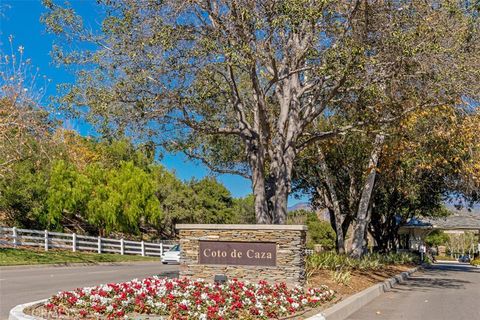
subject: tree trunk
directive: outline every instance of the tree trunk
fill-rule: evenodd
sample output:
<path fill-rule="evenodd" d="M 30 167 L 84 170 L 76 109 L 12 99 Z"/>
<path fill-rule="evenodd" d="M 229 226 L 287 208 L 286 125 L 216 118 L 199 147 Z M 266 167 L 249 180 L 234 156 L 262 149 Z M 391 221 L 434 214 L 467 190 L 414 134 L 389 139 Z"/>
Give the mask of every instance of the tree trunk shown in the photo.
<path fill-rule="evenodd" d="M 345 253 L 345 236 L 343 230 L 343 218 L 340 207 L 339 202 L 335 188 L 334 182 L 331 174 L 326 162 L 324 154 L 320 147 L 317 147 L 320 167 L 321 168 L 325 183 L 327 187 L 329 195 L 329 201 L 330 201 L 334 218 L 334 224 L 336 235 L 336 248 L 338 253 Z"/>
<path fill-rule="evenodd" d="M 273 223 L 276 224 L 286 224 L 287 220 L 287 214 L 288 196 L 290 192 L 292 174 L 293 162 L 296 156 L 292 148 L 288 148 L 285 152 L 279 147 L 277 155 L 277 163 L 272 165 L 277 168 L 274 170 L 276 177 L 275 194 L 274 192 Z"/>
<path fill-rule="evenodd" d="M 330 207 L 329 206 L 328 210 L 330 218 L 330 222 L 336 234 L 335 240 L 336 248 L 336 252 L 340 254 L 344 254 L 346 252 L 345 247 L 345 233 L 343 229 L 343 225 L 338 226 L 338 224 L 336 220 L 335 219 L 335 214 L 332 208 Z"/>
<path fill-rule="evenodd" d="M 267 199 L 265 192 L 265 183 L 264 179 L 254 179 L 253 183 L 254 203 L 255 212 L 256 218 L 256 224 L 270 224 L 272 223 L 270 215 L 268 210 Z"/>
<path fill-rule="evenodd" d="M 276 189 L 274 212 L 274 218 L 273 223 L 276 224 L 286 224 L 287 220 L 287 215 L 288 207 L 287 209 L 288 201 L 288 195 L 289 193 L 287 187 L 283 186 L 280 186 L 282 187 Z"/>
<path fill-rule="evenodd" d="M 252 186 L 254 197 L 254 204 L 256 219 L 256 224 L 271 224 L 272 222 L 271 216 L 268 209 L 268 199 L 266 193 L 266 187 L 264 171 L 263 162 L 262 157 L 256 154 L 251 155 L 250 159 L 252 171 Z"/>
<path fill-rule="evenodd" d="M 357 219 L 353 239 L 351 256 L 358 258 L 362 256 L 365 252 L 365 235 L 367 231 L 367 227 L 369 222 L 368 216 L 368 212 L 376 176 L 376 170 L 384 139 L 384 134 L 377 134 L 369 162 L 368 170 L 369 170 L 362 192 L 357 213 Z"/>

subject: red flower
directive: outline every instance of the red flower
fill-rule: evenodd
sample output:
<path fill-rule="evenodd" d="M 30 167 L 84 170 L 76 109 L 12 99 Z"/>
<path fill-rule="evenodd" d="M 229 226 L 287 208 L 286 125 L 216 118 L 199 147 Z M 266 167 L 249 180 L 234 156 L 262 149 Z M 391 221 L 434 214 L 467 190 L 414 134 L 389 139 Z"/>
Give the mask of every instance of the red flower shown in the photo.
<path fill-rule="evenodd" d="M 241 282 L 235 279 L 225 284 L 213 284 L 185 279 L 162 279 L 154 277 L 146 279 L 116 284 L 110 284 L 93 288 L 78 289 L 68 292 L 62 292 L 51 298 L 45 306 L 47 310 L 56 311 L 60 314 L 78 314 L 78 318 L 98 318 L 117 319 L 133 311 L 146 314 L 151 314 L 158 310 L 160 314 L 178 320 L 191 319 L 198 310 L 203 310 L 209 319 L 215 320 L 230 319 L 238 319 L 241 314 L 250 313 L 253 317 L 260 315 L 260 310 L 254 307 L 258 302 L 263 305 L 263 317 L 278 318 L 298 311 L 308 307 L 315 307 L 333 297 L 326 287 L 305 291 L 299 288 L 289 289 L 284 283 L 272 285 L 263 280 L 257 285 Z M 104 297 L 110 297 L 110 304 L 100 304 L 98 297 L 91 299 L 97 295 Z M 300 304 L 296 309 L 291 306 L 295 302 Z M 308 302 L 304 305 L 298 302 L 305 299 Z M 163 307 L 153 307 L 152 301 L 154 305 L 161 304 Z M 224 312 L 222 316 L 219 315 L 220 309 Z M 186 298 L 187 302 L 179 303 Z M 129 304 L 124 303 L 131 300 Z M 194 307 L 190 308 L 191 303 Z"/>
<path fill-rule="evenodd" d="M 75 305 L 75 303 L 79 300 L 74 296 L 70 296 L 67 300 L 70 304 L 71 305 Z"/>

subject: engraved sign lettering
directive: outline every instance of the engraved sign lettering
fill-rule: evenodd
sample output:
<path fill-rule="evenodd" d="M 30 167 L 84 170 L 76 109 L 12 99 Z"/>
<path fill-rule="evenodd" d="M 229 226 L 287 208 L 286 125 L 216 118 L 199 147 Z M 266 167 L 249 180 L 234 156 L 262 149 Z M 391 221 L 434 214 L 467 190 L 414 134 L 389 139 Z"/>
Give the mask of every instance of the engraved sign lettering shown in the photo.
<path fill-rule="evenodd" d="M 263 266 L 276 266 L 276 244 L 268 242 L 244 242 L 222 241 L 199 241 L 199 264 L 218 265 L 240 265 Z"/>

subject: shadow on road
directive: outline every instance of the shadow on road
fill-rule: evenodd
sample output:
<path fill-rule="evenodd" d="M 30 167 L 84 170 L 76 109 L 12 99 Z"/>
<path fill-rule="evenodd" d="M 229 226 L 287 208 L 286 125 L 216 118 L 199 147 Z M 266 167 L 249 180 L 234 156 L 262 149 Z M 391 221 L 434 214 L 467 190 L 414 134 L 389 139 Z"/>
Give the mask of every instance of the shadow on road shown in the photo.
<path fill-rule="evenodd" d="M 441 278 L 419 277 L 409 278 L 409 281 L 402 284 L 408 286 L 407 290 L 420 290 L 424 289 L 424 290 L 441 288 L 446 289 L 465 289 L 465 284 L 469 284 L 472 282 L 463 280 L 450 278 Z M 402 285 L 395 289 L 403 290 Z"/>
<path fill-rule="evenodd" d="M 469 265 L 441 264 L 436 264 L 425 268 L 418 276 L 413 276 L 406 281 L 402 281 L 399 286 L 391 290 L 400 292 L 405 291 L 412 291 L 412 290 L 424 292 L 435 289 L 465 289 L 467 285 L 473 282 L 452 277 L 452 272 L 459 273 L 470 273 L 479 272 L 474 268 L 467 266 Z"/>
<path fill-rule="evenodd" d="M 472 265 L 466 264 L 462 264 L 454 263 L 450 264 L 442 263 L 437 263 L 439 264 L 434 264 L 425 268 L 425 273 L 431 272 L 435 272 L 437 275 L 440 271 L 449 272 L 453 271 L 458 272 L 479 272 L 480 270 L 471 266 Z"/>

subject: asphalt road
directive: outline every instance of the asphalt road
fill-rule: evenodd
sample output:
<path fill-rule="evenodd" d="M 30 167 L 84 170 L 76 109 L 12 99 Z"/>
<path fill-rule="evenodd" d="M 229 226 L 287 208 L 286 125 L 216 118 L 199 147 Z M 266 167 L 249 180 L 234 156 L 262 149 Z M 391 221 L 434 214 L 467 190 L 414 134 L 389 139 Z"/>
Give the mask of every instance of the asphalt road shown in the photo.
<path fill-rule="evenodd" d="M 47 298 L 59 291 L 75 289 L 79 287 L 90 286 L 106 283 L 127 281 L 136 278 L 143 278 L 155 275 L 175 276 L 178 266 L 172 265 L 163 265 L 159 262 L 107 265 L 83 266 L 60 267 L 55 266 L 0 268 L 0 319 L 7 319 L 10 309 L 16 305 Z"/>
<path fill-rule="evenodd" d="M 442 263 L 433 266 L 421 272 L 415 273 L 412 278 L 399 285 L 389 292 L 382 295 L 347 319 L 351 320 L 438 320 L 447 319 L 464 320 L 480 319 L 480 270 L 464 264 Z M 171 265 L 166 266 L 159 263 L 136 263 L 132 264 L 104 265 L 71 267 L 30 267 L 0 268 L 0 319 L 7 319 L 9 310 L 16 305 L 46 298 L 62 290 L 74 289 L 78 287 L 97 285 L 102 283 L 126 281 L 135 278 L 143 278 L 154 275 L 174 276 L 179 266 Z"/>
<path fill-rule="evenodd" d="M 411 278 L 376 299 L 349 317 L 349 320 L 443 320 L 467 320 L 480 319 L 480 269 L 474 268 L 467 264 L 449 263 L 438 263 L 423 271 L 413 274 Z"/>

